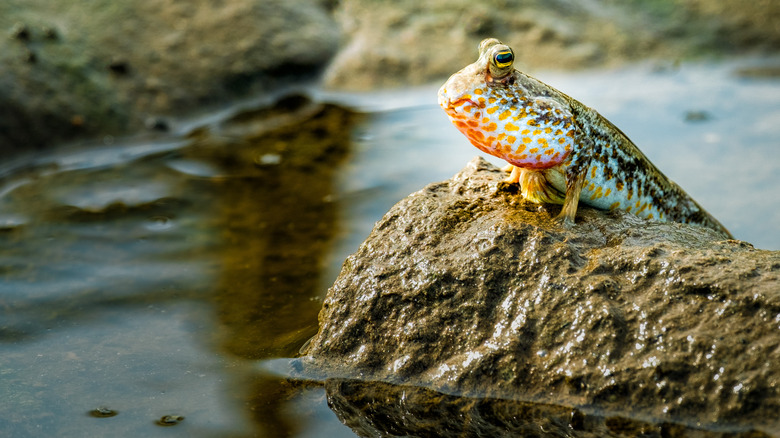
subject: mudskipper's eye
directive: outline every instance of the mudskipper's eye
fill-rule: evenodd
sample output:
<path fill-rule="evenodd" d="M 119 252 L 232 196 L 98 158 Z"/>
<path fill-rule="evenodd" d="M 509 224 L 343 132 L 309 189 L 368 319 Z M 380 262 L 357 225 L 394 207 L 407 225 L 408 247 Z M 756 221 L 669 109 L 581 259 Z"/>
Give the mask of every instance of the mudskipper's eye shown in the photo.
<path fill-rule="evenodd" d="M 504 68 L 509 67 L 513 63 L 514 57 L 513 53 L 510 48 L 507 50 L 499 51 L 494 55 L 494 59 L 496 67 L 500 68 Z"/>

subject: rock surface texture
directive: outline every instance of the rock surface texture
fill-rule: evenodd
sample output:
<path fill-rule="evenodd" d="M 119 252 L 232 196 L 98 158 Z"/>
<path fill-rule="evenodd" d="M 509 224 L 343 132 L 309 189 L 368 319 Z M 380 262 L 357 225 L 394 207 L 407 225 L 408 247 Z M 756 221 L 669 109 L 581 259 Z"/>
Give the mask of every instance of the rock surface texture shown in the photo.
<path fill-rule="evenodd" d="M 560 206 L 538 206 L 520 201 L 514 186 L 501 182 L 506 175 L 482 159 L 476 159 L 449 181 L 433 184 L 399 202 L 378 222 L 370 236 L 347 261 L 325 300 L 320 315 L 320 327 L 300 363 L 326 375 L 424 387 L 446 394 L 550 403 L 651 421 L 695 424 L 707 428 L 726 427 L 780 434 L 780 252 L 757 250 L 745 242 L 723 240 L 713 231 L 693 226 L 645 221 L 624 213 L 610 214 L 583 207 L 572 230 L 563 228 L 552 220 Z"/>

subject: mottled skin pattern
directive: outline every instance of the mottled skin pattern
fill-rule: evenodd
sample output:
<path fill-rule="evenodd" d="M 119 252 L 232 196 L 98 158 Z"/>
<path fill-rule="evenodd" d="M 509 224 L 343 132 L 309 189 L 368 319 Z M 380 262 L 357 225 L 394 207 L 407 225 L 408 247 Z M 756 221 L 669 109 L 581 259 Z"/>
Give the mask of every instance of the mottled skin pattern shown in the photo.
<path fill-rule="evenodd" d="M 514 57 L 512 49 L 495 39 L 485 39 L 480 45 L 480 59 L 451 76 L 439 91 L 439 103 L 457 128 L 479 149 L 507 161 L 512 172 L 507 181 L 520 184 L 523 197 L 533 202 L 564 204 L 559 218 L 573 224 L 579 201 L 603 210 L 622 209 L 644 218 L 693 224 L 715 229 L 731 239 L 729 232 L 676 184 L 663 175 L 621 131 L 594 110 L 553 88 L 512 68 Z"/>

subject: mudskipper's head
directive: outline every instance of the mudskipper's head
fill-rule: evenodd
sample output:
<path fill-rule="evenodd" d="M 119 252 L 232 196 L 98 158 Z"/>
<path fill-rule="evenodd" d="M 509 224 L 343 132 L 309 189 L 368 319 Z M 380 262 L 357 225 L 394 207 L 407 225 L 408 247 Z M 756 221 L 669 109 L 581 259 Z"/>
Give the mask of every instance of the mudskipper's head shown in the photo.
<path fill-rule="evenodd" d="M 438 100 L 455 127 L 464 134 L 473 145 L 485 152 L 505 160 L 514 166 L 530 169 L 546 169 L 563 163 L 574 147 L 573 115 L 569 111 L 567 102 L 555 96 L 555 90 L 524 75 L 513 68 L 514 54 L 511 48 L 492 38 L 481 41 L 479 48 L 480 55 L 476 62 L 467 66 L 450 77 L 439 91 Z"/>
<path fill-rule="evenodd" d="M 451 76 L 439 90 L 438 99 L 440 106 L 451 115 L 461 105 L 475 96 L 489 84 L 497 85 L 511 82 L 513 75 L 514 53 L 511 48 L 495 38 L 490 38 L 482 41 L 479 46 L 479 57 L 476 62 L 467 66 Z"/>

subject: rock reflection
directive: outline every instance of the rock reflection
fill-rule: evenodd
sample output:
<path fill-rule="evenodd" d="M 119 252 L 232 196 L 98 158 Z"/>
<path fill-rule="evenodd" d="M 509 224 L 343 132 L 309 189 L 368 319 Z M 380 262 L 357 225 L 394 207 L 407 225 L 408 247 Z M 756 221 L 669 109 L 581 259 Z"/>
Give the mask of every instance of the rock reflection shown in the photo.
<path fill-rule="evenodd" d="M 0 167 L 0 339 L 4 395 L 16 402 L 0 406 L 3 436 L 102 436 L 150 436 L 158 426 L 176 425 L 177 431 L 207 436 L 255 435 L 259 429 L 269 436 L 288 436 L 300 415 L 284 408 L 286 394 L 295 387 L 278 378 L 256 383 L 242 371 L 246 359 L 292 356 L 316 330 L 323 261 L 337 225 L 331 177 L 348 150 L 348 132 L 355 114 L 339 107 L 314 103 L 301 97 L 284 100 L 282 105 L 200 129 L 185 141 L 115 145 L 115 150 L 78 146 L 12 168 Z M 255 158 L 269 155 L 281 158 L 276 166 L 256 162 Z M 94 420 L 119 412 L 110 422 Z M 273 118 L 275 122 L 261 123 L 255 118 Z"/>
<path fill-rule="evenodd" d="M 244 358 L 293 357 L 304 342 L 317 331 L 316 316 L 320 308 L 320 274 L 325 256 L 335 232 L 336 208 L 332 201 L 333 177 L 337 164 L 345 158 L 348 148 L 349 128 L 356 114 L 333 105 L 316 105 L 300 98 L 287 98 L 280 102 L 280 112 L 296 111 L 303 108 L 309 117 L 270 131 L 258 129 L 255 119 L 238 116 L 195 142 L 203 146 L 191 148 L 188 159 L 208 157 L 207 162 L 221 164 L 230 174 L 218 181 L 217 187 L 222 227 L 222 270 L 215 298 L 218 314 L 228 332 L 222 339 L 224 348 L 233 354 Z M 268 155 L 279 156 L 281 164 L 277 166 L 257 165 L 254 158 Z M 235 141 L 221 135 L 225 132 L 241 135 Z M 290 101 L 298 102 L 298 106 L 289 109 Z"/>
<path fill-rule="evenodd" d="M 301 422 L 295 416 L 291 416 L 285 409 L 285 405 L 300 392 L 301 383 L 282 379 L 262 376 L 247 386 L 250 391 L 250 397 L 247 401 L 247 405 L 257 428 L 254 436 L 266 436 L 293 437 L 300 430 Z"/>
<path fill-rule="evenodd" d="M 729 437 L 762 438 L 771 436 L 755 430 L 737 430 L 719 431 L 705 430 L 674 423 L 655 423 L 615 416 L 606 417 L 565 406 L 498 399 L 481 399 L 444 394 L 425 388 L 352 380 L 332 379 L 325 382 L 329 405 L 339 419 L 359 436 L 368 437 L 382 436 L 447 437 L 613 437 L 617 436 L 722 438 Z"/>
<path fill-rule="evenodd" d="M 349 132 L 357 114 L 336 106 L 315 104 L 298 96 L 280 100 L 273 115 L 282 126 L 270 130 L 259 119 L 267 121 L 274 109 L 248 112 L 193 136 L 194 144 L 178 162 L 204 161 L 221 168 L 216 184 L 221 240 L 221 270 L 213 299 L 223 333 L 219 338 L 220 346 L 231 355 L 247 359 L 295 356 L 302 344 L 317 331 L 317 315 L 321 306 L 321 274 L 336 228 L 336 206 L 333 200 L 334 173 L 348 152 Z M 239 391 L 257 427 L 271 436 L 293 436 L 298 424 L 285 409 L 285 402 L 295 396 L 298 385 L 278 378 L 264 378 L 252 383 L 243 382 Z"/>

